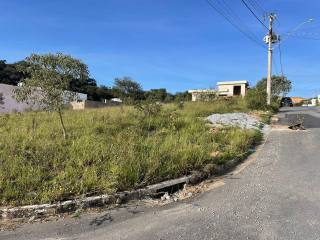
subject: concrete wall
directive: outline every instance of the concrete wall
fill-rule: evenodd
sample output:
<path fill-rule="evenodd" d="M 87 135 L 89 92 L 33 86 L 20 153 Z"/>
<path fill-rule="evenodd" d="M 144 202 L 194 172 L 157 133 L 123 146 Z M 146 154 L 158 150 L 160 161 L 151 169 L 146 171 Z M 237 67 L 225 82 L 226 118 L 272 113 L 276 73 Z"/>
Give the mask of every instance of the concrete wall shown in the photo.
<path fill-rule="evenodd" d="M 207 90 L 189 90 L 188 93 L 190 93 L 192 96 L 192 101 L 203 101 L 208 100 L 214 98 L 216 98 L 218 93 L 216 90 L 209 89 Z"/>
<path fill-rule="evenodd" d="M 79 101 L 83 101 L 87 100 L 87 94 L 81 93 L 77 93 L 76 92 L 75 99 Z M 68 99 L 65 98 L 64 100 L 65 104 L 68 104 L 69 103 Z M 64 91 L 64 93 L 73 93 L 70 91 Z"/>
<path fill-rule="evenodd" d="M 103 108 L 108 107 L 121 105 L 121 103 L 117 102 L 113 102 L 109 101 L 105 103 L 104 102 L 100 102 L 88 100 L 84 100 L 86 101 L 75 101 L 70 103 L 71 109 L 76 110 L 90 109 L 95 108 Z"/>
<path fill-rule="evenodd" d="M 218 85 L 218 90 L 219 92 L 223 92 L 223 95 L 226 96 L 233 96 L 233 85 Z"/>
<path fill-rule="evenodd" d="M 246 84 L 242 84 L 241 87 L 241 96 L 245 96 L 247 92 L 247 88 L 248 89 Z"/>
<path fill-rule="evenodd" d="M 3 95 L 3 100 L 4 104 L 0 106 L 0 113 L 4 113 L 21 112 L 29 110 L 36 110 L 40 109 L 40 106 L 36 104 L 37 105 L 28 104 L 24 102 L 17 102 L 13 96 L 13 90 L 19 87 L 11 85 L 4 84 L 0 84 L 0 91 Z M 80 93 L 76 93 L 76 99 L 81 100 L 83 100 L 82 101 L 87 99 L 87 94 Z M 66 100 L 65 99 L 65 104 L 69 104 L 70 103 Z"/>
<path fill-rule="evenodd" d="M 24 103 L 18 103 L 13 96 L 13 90 L 18 87 L 14 86 L 5 84 L 0 84 L 0 92 L 1 94 L 2 92 L 4 100 L 3 98 L 4 105 L 0 105 L 0 113 L 4 113 L 21 112 L 28 110 L 40 109 L 39 108 L 39 106 L 34 106 L 30 104 Z"/>

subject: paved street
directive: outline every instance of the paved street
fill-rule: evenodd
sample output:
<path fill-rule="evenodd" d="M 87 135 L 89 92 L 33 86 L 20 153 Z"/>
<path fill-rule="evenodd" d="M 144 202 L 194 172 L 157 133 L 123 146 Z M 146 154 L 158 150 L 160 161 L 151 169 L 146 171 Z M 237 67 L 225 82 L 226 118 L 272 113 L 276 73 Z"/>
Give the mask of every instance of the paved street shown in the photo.
<path fill-rule="evenodd" d="M 74 218 L 39 224 L 28 224 L 21 227 L 12 232 L 0 232 L 0 240 L 15 239 L 84 239 L 123 239 L 138 240 L 219 239 L 320 239 L 320 112 L 315 108 L 289 108 L 283 109 L 279 116 L 283 117 L 289 114 L 304 114 L 307 131 L 295 131 L 279 129 L 272 130 L 264 146 L 251 159 L 247 167 L 223 178 L 223 184 L 216 188 L 187 201 L 156 208 L 141 207 L 124 209 L 96 214 L 87 214 L 78 219 Z"/>

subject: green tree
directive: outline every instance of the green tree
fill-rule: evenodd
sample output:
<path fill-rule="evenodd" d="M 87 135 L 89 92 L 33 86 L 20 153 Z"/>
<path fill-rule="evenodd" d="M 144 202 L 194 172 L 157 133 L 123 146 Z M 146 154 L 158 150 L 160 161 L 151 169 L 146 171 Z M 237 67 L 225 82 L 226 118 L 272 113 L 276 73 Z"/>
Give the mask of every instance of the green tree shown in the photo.
<path fill-rule="evenodd" d="M 174 100 L 177 101 L 191 101 L 192 97 L 192 95 L 186 91 L 184 92 L 177 92 L 174 97 Z"/>
<path fill-rule="evenodd" d="M 168 92 L 167 93 L 167 94 L 164 100 L 164 102 L 172 102 L 174 99 L 174 95 Z"/>
<path fill-rule="evenodd" d="M 18 70 L 20 66 L 24 66 L 27 64 L 23 61 L 11 64 L 7 64 L 5 60 L 0 60 L 0 83 L 12 85 L 17 85 L 19 81 L 21 81 L 23 78 L 28 77 L 25 74 Z"/>
<path fill-rule="evenodd" d="M 131 102 L 138 100 L 142 100 L 144 97 L 144 93 L 142 88 L 140 84 L 134 81 L 130 78 L 129 77 L 125 77 L 123 78 L 116 78 L 114 82 L 114 86 L 112 90 L 114 95 L 126 101 Z"/>
<path fill-rule="evenodd" d="M 105 99 L 109 100 L 110 99 L 114 98 L 114 96 L 112 92 L 112 89 L 106 86 L 102 85 L 101 86 L 97 88 L 97 94 L 100 101 L 104 100 Z"/>
<path fill-rule="evenodd" d="M 110 99 L 114 97 L 112 89 L 106 86 L 102 85 L 100 87 L 92 86 L 87 86 L 86 89 L 85 93 L 88 95 L 88 100 L 99 101 L 103 101 L 106 99 Z"/>
<path fill-rule="evenodd" d="M 84 79 L 72 79 L 69 86 L 69 90 L 82 93 L 86 93 L 88 92 L 88 88 L 93 87 L 93 88 L 97 88 L 97 84 L 95 79 L 91 78 L 88 78 Z"/>
<path fill-rule="evenodd" d="M 276 75 L 272 76 L 272 86 L 271 84 L 272 94 L 274 96 L 283 96 L 290 92 L 292 85 L 291 81 L 286 78 L 288 77 L 282 76 L 274 76 Z M 260 90 L 266 91 L 267 83 L 267 78 L 263 78 L 263 79 L 259 81 L 256 85 L 256 88 Z"/>
<path fill-rule="evenodd" d="M 50 111 L 55 111 L 58 113 L 64 138 L 66 139 L 66 130 L 62 116 L 62 110 L 66 102 L 74 100 L 76 96 L 76 93 L 66 90 L 70 87 L 70 82 L 74 79 L 87 79 L 89 74 L 87 66 L 83 62 L 68 55 L 63 55 L 61 52 L 56 54 L 47 54 L 43 55 L 33 54 L 25 59 L 29 66 L 22 68 L 22 71 L 26 74 L 31 76 L 22 81 L 20 87 L 15 90 L 15 96 L 18 102 L 23 101 L 38 105 Z"/>
<path fill-rule="evenodd" d="M 159 89 L 152 89 L 148 91 L 145 92 L 145 96 L 147 100 L 150 100 L 164 102 L 166 99 L 168 94 L 165 88 L 161 88 Z"/>

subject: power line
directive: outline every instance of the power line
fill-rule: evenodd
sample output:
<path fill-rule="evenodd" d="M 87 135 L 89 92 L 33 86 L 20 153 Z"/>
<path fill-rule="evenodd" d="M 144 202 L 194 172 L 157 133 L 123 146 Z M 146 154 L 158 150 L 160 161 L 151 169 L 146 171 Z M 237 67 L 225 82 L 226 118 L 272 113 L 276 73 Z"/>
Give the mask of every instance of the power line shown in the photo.
<path fill-rule="evenodd" d="M 300 32 L 298 33 L 287 33 L 287 38 L 290 37 L 303 39 L 316 40 L 320 40 L 320 33 L 316 32 Z"/>
<path fill-rule="evenodd" d="M 310 37 L 319 37 L 319 35 L 320 33 L 316 32 L 302 32 L 300 33 L 294 33 L 293 36 Z"/>
<path fill-rule="evenodd" d="M 246 0 L 250 2 L 252 7 L 256 9 L 256 11 L 260 12 L 263 17 L 264 22 L 267 15 L 268 15 L 268 11 L 263 7 L 261 2 L 258 0 Z M 279 26 L 280 24 L 280 22 L 278 18 L 275 18 L 275 19 L 278 24 Z"/>
<path fill-rule="evenodd" d="M 215 0 L 215 2 L 219 5 L 220 3 L 220 7 L 225 10 L 225 13 L 230 17 L 233 22 L 234 23 L 247 33 L 247 34 L 251 36 L 251 38 L 254 38 L 256 42 L 260 44 L 261 45 L 260 39 L 252 32 L 250 30 L 238 15 L 232 9 L 226 2 L 225 0 Z M 263 44 L 262 46 L 264 46 Z"/>
<path fill-rule="evenodd" d="M 215 1 L 216 4 L 209 0 L 206 0 L 209 6 L 217 12 L 224 18 L 234 27 L 250 40 L 255 43 L 264 48 L 265 50 L 265 47 L 257 38 L 243 23 L 241 27 L 242 20 L 241 22 L 241 20 L 232 10 L 224 1 L 221 2 L 218 0 Z"/>
<path fill-rule="evenodd" d="M 246 2 L 245 0 L 241 0 L 242 2 L 246 7 L 253 15 L 262 25 L 264 27 L 268 30 L 270 30 L 268 28 L 260 19 L 256 14 L 250 7 Z"/>
<path fill-rule="evenodd" d="M 249 0 L 249 3 L 250 1 L 253 7 L 254 5 L 254 8 L 262 13 L 262 15 L 267 15 L 267 12 L 262 6 L 259 2 L 258 0 Z"/>
<path fill-rule="evenodd" d="M 296 38 L 299 39 L 314 40 L 320 40 L 320 38 L 311 37 L 305 36 L 294 35 L 290 35 L 290 37 Z"/>

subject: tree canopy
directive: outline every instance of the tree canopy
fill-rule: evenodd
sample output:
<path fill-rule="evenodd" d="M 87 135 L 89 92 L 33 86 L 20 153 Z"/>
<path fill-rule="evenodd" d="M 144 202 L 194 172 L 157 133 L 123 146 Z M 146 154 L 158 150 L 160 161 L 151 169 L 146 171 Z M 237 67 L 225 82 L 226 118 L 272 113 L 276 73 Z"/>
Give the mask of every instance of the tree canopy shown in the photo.
<path fill-rule="evenodd" d="M 177 101 L 191 101 L 192 96 L 191 95 L 191 94 L 187 92 L 189 91 L 184 91 L 186 92 L 177 92 L 175 95 L 174 100 Z"/>
<path fill-rule="evenodd" d="M 88 78 L 88 70 L 86 65 L 79 60 L 75 59 L 68 55 L 64 55 L 60 53 L 55 54 L 49 54 L 41 55 L 33 54 L 25 60 L 28 64 L 27 68 L 22 66 L 21 71 L 30 76 L 26 78 L 22 81 L 22 87 L 18 88 L 16 96 L 19 101 L 24 101 L 28 100 L 32 102 L 37 103 L 50 110 L 60 110 L 65 102 L 74 97 L 72 92 L 68 91 L 70 84 L 73 79 L 79 79 L 79 80 Z"/>
<path fill-rule="evenodd" d="M 76 99 L 75 93 L 71 91 L 68 91 L 70 84 L 73 79 L 79 79 L 80 82 L 83 79 L 88 79 L 89 72 L 86 64 L 68 55 L 64 55 L 60 53 L 55 54 L 49 54 L 41 55 L 33 54 L 24 60 L 28 63 L 27 67 L 22 67 L 20 70 L 29 76 L 23 80 L 21 86 L 15 90 L 15 96 L 17 101 L 28 102 L 32 104 L 38 105 L 45 109 L 58 112 L 59 114 L 64 137 L 66 137 L 66 132 L 62 117 L 62 110 L 66 102 L 69 102 Z"/>
<path fill-rule="evenodd" d="M 22 61 L 15 63 L 11 64 L 7 64 L 5 60 L 0 60 L 0 83 L 12 85 L 16 85 L 24 78 L 28 76 L 22 72 L 18 70 L 19 66 L 23 66 L 26 65 L 26 62 Z"/>
<path fill-rule="evenodd" d="M 285 95 L 291 91 L 292 85 L 291 81 L 286 78 L 288 77 L 282 76 L 278 76 L 274 75 L 273 77 L 272 75 L 272 82 L 271 87 L 272 95 L 275 96 L 280 96 Z M 264 90 L 265 92 L 267 85 L 267 78 L 263 78 L 263 79 L 259 81 L 256 85 L 256 88 L 260 90 Z"/>
<path fill-rule="evenodd" d="M 103 85 L 98 86 L 96 80 L 87 76 L 82 78 L 72 78 L 68 84 L 67 89 L 74 92 L 85 93 L 87 96 L 88 100 L 99 101 L 104 101 L 105 99 L 120 98 L 128 102 L 143 100 L 147 100 L 163 102 L 180 101 L 191 101 L 191 95 L 186 92 L 171 94 L 164 88 L 145 90 L 143 90 L 140 84 L 129 77 L 117 78 L 114 81 L 114 85 L 110 87 Z M 30 61 L 25 61 L 25 60 L 9 64 L 4 60 L 0 60 L 0 83 L 12 85 L 18 85 L 19 82 L 23 82 L 25 78 L 30 78 L 30 72 L 24 70 L 29 68 Z"/>
<path fill-rule="evenodd" d="M 141 100 L 144 98 L 144 92 L 140 84 L 134 81 L 130 78 L 129 77 L 125 77 L 123 78 L 116 78 L 114 82 L 113 90 L 115 94 L 116 95 L 124 100 L 132 101 Z"/>
<path fill-rule="evenodd" d="M 166 99 L 168 95 L 168 94 L 165 88 L 161 88 L 159 89 L 150 89 L 150 90 L 145 92 L 145 96 L 147 100 L 148 99 L 162 102 L 166 101 Z"/>

